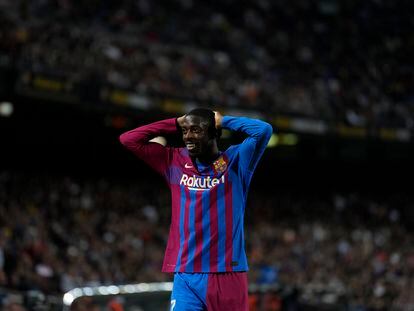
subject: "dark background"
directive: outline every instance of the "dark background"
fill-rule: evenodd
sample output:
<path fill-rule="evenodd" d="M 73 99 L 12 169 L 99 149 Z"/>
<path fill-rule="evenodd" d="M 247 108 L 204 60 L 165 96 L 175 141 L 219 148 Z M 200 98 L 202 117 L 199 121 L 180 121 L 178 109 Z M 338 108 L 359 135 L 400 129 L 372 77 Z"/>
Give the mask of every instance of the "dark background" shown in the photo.
<path fill-rule="evenodd" d="M 152 175 L 148 168 L 135 159 L 118 141 L 118 136 L 125 131 L 146 123 L 169 117 L 175 117 L 175 115 L 154 111 L 150 113 L 132 109 L 111 108 L 111 109 L 84 107 L 80 105 L 60 103 L 18 96 L 10 96 L 14 105 L 14 112 L 11 118 L 0 118 L 0 139 L 2 143 L 1 168 L 13 168 L 19 170 L 31 170 L 46 171 L 50 173 L 68 173 L 88 176 L 111 175 L 130 178 L 139 173 Z M 371 139 L 342 138 L 334 136 L 305 135 L 301 134 L 297 146 L 279 146 L 267 149 L 257 169 L 254 184 L 264 186 L 268 185 L 291 186 L 314 189 L 331 187 L 359 190 L 382 191 L 388 189 L 409 189 L 412 175 L 413 143 L 387 142 Z M 223 149 L 230 143 L 237 143 L 242 137 L 232 136 L 219 142 Z M 170 137 L 170 143 L 179 144 L 179 137 Z"/>

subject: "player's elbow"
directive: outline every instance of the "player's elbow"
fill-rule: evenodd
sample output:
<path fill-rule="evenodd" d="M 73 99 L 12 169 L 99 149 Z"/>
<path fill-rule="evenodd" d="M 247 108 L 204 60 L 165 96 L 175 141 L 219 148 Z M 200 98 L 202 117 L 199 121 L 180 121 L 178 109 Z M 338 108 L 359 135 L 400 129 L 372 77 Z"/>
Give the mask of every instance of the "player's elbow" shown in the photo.
<path fill-rule="evenodd" d="M 264 122 L 263 130 L 263 134 L 266 138 L 270 139 L 270 138 L 273 133 L 273 129 L 272 125 L 266 122 Z"/>
<path fill-rule="evenodd" d="M 121 144 L 127 147 L 131 142 L 130 138 L 128 134 L 128 132 L 124 133 L 119 136 L 119 140 Z"/>

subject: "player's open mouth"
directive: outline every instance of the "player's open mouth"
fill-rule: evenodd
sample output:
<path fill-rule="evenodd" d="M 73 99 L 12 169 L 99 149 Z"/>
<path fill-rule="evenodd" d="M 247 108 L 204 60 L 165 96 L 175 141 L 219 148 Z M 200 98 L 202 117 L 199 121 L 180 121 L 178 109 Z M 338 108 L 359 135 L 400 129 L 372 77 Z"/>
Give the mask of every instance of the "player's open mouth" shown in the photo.
<path fill-rule="evenodd" d="M 188 150 L 192 150 L 195 149 L 196 145 L 193 143 L 186 143 L 186 146 Z"/>

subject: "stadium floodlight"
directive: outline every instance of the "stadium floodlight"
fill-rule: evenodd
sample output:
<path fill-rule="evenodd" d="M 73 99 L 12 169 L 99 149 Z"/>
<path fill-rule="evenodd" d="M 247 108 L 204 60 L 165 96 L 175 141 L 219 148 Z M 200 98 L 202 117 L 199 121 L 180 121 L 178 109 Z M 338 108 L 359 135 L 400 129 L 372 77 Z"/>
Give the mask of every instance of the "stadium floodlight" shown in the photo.
<path fill-rule="evenodd" d="M 276 134 L 272 134 L 267 146 L 267 148 L 272 148 L 277 146 L 279 142 L 279 136 Z"/>
<path fill-rule="evenodd" d="M 119 286 L 111 285 L 109 286 L 108 286 L 107 290 L 110 295 L 116 295 L 120 293 L 120 288 Z"/>
<path fill-rule="evenodd" d="M 99 295 L 109 295 L 109 291 L 107 286 L 100 286 L 99 285 L 98 290 Z"/>
<path fill-rule="evenodd" d="M 63 297 L 63 301 L 64 305 L 69 306 L 70 306 L 75 299 L 76 297 L 70 292 L 66 292 L 68 293 L 65 293 Z"/>
<path fill-rule="evenodd" d="M 131 294 L 135 292 L 135 288 L 134 285 L 130 284 L 125 285 L 120 287 L 121 289 L 121 293 L 124 293 Z"/>
<path fill-rule="evenodd" d="M 12 103 L 3 101 L 5 102 L 0 102 L 0 116 L 5 117 L 9 117 L 13 114 L 14 108 Z"/>
<path fill-rule="evenodd" d="M 64 305 L 68 307 L 78 298 L 85 296 L 103 296 L 125 294 L 133 294 L 155 292 L 168 292 L 172 291 L 173 283 L 171 282 L 156 282 L 154 283 L 141 283 L 135 284 L 115 285 L 103 286 L 89 287 L 85 287 L 75 288 L 67 292 L 63 296 L 63 301 Z"/>
<path fill-rule="evenodd" d="M 297 144 L 298 142 L 298 135 L 294 134 L 284 134 L 282 137 L 281 142 L 286 145 L 293 146 Z"/>
<path fill-rule="evenodd" d="M 268 143 L 267 148 L 272 148 L 283 145 L 286 146 L 294 146 L 298 144 L 299 138 L 297 134 L 289 133 L 285 133 L 277 134 L 273 133 Z"/>
<path fill-rule="evenodd" d="M 93 295 L 98 293 L 99 291 L 98 289 L 90 287 L 84 287 L 83 290 L 83 295 L 88 296 L 93 296 Z"/>

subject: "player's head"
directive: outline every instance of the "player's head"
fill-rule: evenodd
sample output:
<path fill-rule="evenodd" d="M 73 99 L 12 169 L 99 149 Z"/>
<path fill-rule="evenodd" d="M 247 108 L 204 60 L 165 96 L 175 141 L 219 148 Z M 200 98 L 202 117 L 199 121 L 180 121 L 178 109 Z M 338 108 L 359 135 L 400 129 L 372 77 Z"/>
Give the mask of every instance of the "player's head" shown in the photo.
<path fill-rule="evenodd" d="M 191 156 L 197 157 L 207 155 L 217 148 L 217 139 L 221 136 L 221 131 L 216 128 L 214 111 L 204 108 L 198 108 L 192 110 L 186 114 L 183 122 L 182 129 L 183 140 Z"/>

